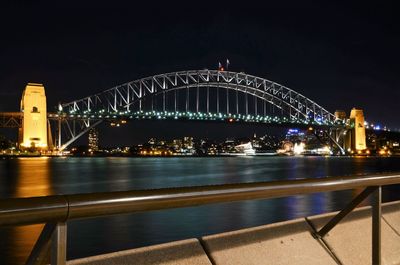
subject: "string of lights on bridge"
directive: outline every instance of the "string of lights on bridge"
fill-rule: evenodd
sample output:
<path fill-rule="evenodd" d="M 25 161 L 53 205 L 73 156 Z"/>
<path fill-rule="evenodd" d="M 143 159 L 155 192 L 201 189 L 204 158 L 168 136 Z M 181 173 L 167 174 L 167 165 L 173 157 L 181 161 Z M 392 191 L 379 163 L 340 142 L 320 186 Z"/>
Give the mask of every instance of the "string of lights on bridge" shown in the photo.
<path fill-rule="evenodd" d="M 290 119 L 286 117 L 272 116 L 235 114 L 217 113 L 192 112 L 168 111 L 128 111 L 104 114 L 106 110 L 101 110 L 95 113 L 86 112 L 75 114 L 73 110 L 68 113 L 58 114 L 50 114 L 51 117 L 57 117 L 61 116 L 73 118 L 106 119 L 110 121 L 111 126 L 116 126 L 118 127 L 122 124 L 126 124 L 127 120 L 135 119 L 136 120 L 150 120 L 154 119 L 163 120 L 183 120 L 224 121 L 232 123 L 237 122 L 263 123 L 268 124 L 276 124 L 321 125 L 344 125 L 343 121 L 338 120 L 334 122 L 323 122 L 315 120 Z M 392 130 L 386 126 L 382 126 L 369 122 L 365 121 L 364 125 L 366 129 L 371 129 L 377 131 L 383 130 L 386 131 L 400 131 L 400 130 Z"/>
<path fill-rule="evenodd" d="M 79 113 L 75 114 L 73 110 L 66 114 L 55 114 L 55 116 L 62 115 L 66 116 L 69 118 L 73 118 L 106 119 L 112 121 L 112 124 L 118 125 L 122 123 L 126 123 L 126 119 L 157 119 L 162 120 L 169 119 L 180 120 L 178 119 L 193 120 L 200 120 L 238 122 L 264 123 L 269 124 L 289 124 L 312 125 L 341 125 L 342 121 L 331 122 L 329 121 L 315 120 L 291 119 L 287 117 L 271 116 L 244 114 L 211 113 L 198 112 L 162 111 L 128 111 L 105 114 L 106 110 L 101 110 L 95 113 L 91 113 L 88 111 L 84 111 L 83 114 Z"/>

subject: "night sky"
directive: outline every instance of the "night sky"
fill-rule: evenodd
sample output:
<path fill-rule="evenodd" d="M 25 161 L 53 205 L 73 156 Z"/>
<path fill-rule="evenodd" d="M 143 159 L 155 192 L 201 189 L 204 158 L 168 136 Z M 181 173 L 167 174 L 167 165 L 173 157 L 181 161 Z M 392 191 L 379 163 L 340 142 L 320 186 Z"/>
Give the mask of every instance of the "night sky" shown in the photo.
<path fill-rule="evenodd" d="M 125 4 L 92 2 L 87 4 L 67 4 L 56 6 L 47 1 L 16 2 L 2 7 L 0 18 L 1 35 L 0 44 L 0 111 L 18 111 L 22 90 L 27 82 L 39 82 L 45 85 L 50 112 L 59 101 L 66 102 L 86 96 L 126 82 L 150 75 L 181 70 L 200 69 L 216 69 L 219 61 L 231 60 L 230 71 L 242 71 L 278 82 L 303 94 L 333 112 L 337 109 L 343 109 L 349 112 L 352 107 L 363 108 L 367 120 L 387 125 L 392 129 L 400 128 L 399 88 L 400 24 L 398 9 L 388 1 L 381 5 L 324 3 L 320 1 L 298 1 L 294 3 L 256 5 L 244 2 L 240 5 L 229 2 L 212 3 L 189 1 L 179 4 L 139 4 L 133 0 L 131 5 Z M 159 137 L 161 133 L 171 137 L 193 134 L 206 137 L 249 136 L 254 132 L 261 133 L 266 130 L 261 127 L 217 125 L 176 122 L 136 122 L 123 128 L 107 129 L 105 125 L 101 126 L 102 143 L 106 145 L 117 144 L 130 144 L 142 141 L 151 136 Z"/>

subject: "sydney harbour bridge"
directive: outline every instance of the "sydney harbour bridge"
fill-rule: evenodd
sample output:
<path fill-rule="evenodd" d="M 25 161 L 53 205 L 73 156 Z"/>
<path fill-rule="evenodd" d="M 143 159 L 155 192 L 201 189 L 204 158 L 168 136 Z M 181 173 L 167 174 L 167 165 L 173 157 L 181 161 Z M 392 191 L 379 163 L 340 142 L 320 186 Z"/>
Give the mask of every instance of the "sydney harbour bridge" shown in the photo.
<path fill-rule="evenodd" d="M 236 72 L 205 69 L 175 72 L 155 75 L 122 84 L 92 95 L 66 103 L 60 103 L 57 107 L 57 112 L 47 112 L 47 124 L 54 123 L 49 133 L 56 140 L 54 145 L 57 150 L 63 150 L 95 126 L 104 121 L 119 125 L 129 120 L 158 119 L 205 121 L 217 121 L 231 123 L 258 123 L 273 126 L 286 126 L 311 127 L 324 129 L 335 147 L 344 153 L 342 138 L 348 128 L 344 119 L 336 116 L 315 102 L 300 93 L 282 85 L 264 78 L 251 75 L 241 72 Z M 11 113 L 0 113 L 0 127 L 17 127 L 24 131 L 23 120 L 24 112 L 13 112 Z"/>

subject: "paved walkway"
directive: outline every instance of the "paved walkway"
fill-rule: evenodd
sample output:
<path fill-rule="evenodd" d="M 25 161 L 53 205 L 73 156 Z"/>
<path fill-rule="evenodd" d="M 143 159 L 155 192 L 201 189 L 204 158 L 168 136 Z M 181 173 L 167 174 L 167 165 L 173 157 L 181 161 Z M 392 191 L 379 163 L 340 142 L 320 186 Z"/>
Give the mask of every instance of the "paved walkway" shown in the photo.
<path fill-rule="evenodd" d="M 315 239 L 311 233 L 312 229 L 321 227 L 336 213 L 331 213 L 307 218 L 308 222 L 305 218 L 273 224 L 225 233 L 208 236 L 197 239 L 191 239 L 102 255 L 80 259 L 68 262 L 69 265 L 100 265 L 139 264 L 148 265 L 152 264 L 179 265 L 191 264 L 196 265 L 265 265 L 269 264 L 278 265 L 290 264 L 307 265 L 322 265 L 337 264 L 366 265 L 371 264 L 371 247 L 372 243 L 371 222 L 371 211 L 369 207 L 364 207 L 356 210 L 350 214 L 343 220 L 321 240 Z M 400 264 L 400 202 L 394 202 L 383 205 L 382 228 L 382 265 L 388 265 Z"/>

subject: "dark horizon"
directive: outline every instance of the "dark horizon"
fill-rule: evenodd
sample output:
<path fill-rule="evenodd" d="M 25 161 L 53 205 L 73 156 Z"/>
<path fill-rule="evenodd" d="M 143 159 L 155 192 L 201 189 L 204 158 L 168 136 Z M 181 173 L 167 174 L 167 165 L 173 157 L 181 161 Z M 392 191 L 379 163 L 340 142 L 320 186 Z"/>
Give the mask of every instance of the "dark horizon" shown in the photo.
<path fill-rule="evenodd" d="M 3 26 L 0 54 L 2 61 L 0 68 L 0 111 L 18 111 L 22 90 L 27 82 L 37 82 L 45 84 L 49 111 L 60 102 L 66 102 L 99 92 L 110 87 L 150 75 L 181 70 L 200 69 L 215 69 L 229 57 L 231 71 L 241 71 L 275 81 L 299 92 L 331 111 L 342 109 L 349 113 L 351 108 L 356 107 L 363 109 L 367 120 L 380 123 L 394 129 L 400 128 L 398 102 L 400 94 L 397 73 L 397 64 L 400 58 L 400 35 L 398 31 L 400 24 L 393 3 L 378 6 L 366 3 L 362 5 L 330 3 L 324 5 L 313 1 L 289 4 L 272 4 L 249 7 L 227 5 L 223 3 L 213 6 L 191 8 L 189 4 L 181 5 L 171 3 L 152 7 L 142 4 L 123 4 L 112 7 L 106 3 L 56 6 L 46 1 L 37 1 L 33 3 L 17 3 L 6 6 L 0 21 Z M 113 131 L 105 130 L 103 140 L 111 144 L 115 135 L 128 144 L 135 139 L 144 139 L 153 133 L 161 135 L 166 132 L 177 135 L 195 133 L 204 130 L 218 137 L 225 134 L 250 134 L 257 129 L 252 127 L 240 128 L 207 127 L 201 124 L 176 126 L 172 123 L 165 122 L 139 128 L 129 125 L 125 130 Z"/>

